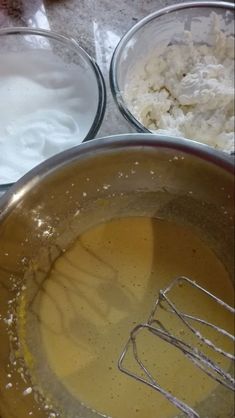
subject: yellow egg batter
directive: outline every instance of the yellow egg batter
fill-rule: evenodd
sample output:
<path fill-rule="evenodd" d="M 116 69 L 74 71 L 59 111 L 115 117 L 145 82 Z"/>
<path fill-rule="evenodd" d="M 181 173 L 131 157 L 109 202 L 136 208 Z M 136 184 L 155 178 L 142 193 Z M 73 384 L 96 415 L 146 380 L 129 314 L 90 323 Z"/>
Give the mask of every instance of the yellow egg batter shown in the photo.
<path fill-rule="evenodd" d="M 233 289 L 228 273 L 218 258 L 192 229 L 167 221 L 142 217 L 128 217 L 112 220 L 91 229 L 79 236 L 71 248 L 58 258 L 33 303 L 33 308 L 39 317 L 38 324 L 45 353 L 52 371 L 70 394 L 101 414 L 114 418 L 168 418 L 176 416 L 179 412 L 163 397 L 150 388 L 137 382 L 119 371 L 117 367 L 118 359 L 131 330 L 136 323 L 145 321 L 150 313 L 159 290 L 163 288 L 176 276 L 185 275 L 191 278 L 229 303 L 233 301 Z M 188 362 L 184 357 L 167 346 L 163 350 L 155 336 L 148 345 L 147 339 L 142 355 L 156 368 L 158 379 L 175 394 L 193 406 L 206 399 L 217 384 Z M 232 318 L 201 294 L 187 288 L 183 290 L 184 308 L 196 313 L 201 312 L 201 316 L 231 330 L 233 326 Z M 168 325 L 179 337 L 181 329 L 174 319 L 169 319 Z M 181 293 L 176 300 L 180 303 Z"/>

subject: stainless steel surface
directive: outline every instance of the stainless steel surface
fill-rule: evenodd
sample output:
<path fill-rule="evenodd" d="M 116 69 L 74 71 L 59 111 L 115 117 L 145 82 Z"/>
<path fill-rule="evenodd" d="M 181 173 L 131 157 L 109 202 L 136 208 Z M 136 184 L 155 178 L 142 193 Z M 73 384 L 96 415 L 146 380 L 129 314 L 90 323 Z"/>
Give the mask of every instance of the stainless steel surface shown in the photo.
<path fill-rule="evenodd" d="M 210 15 L 212 11 L 216 12 L 222 19 L 221 28 L 229 33 L 230 29 L 234 30 L 234 24 L 228 26 L 229 20 L 234 20 L 234 4 L 229 2 L 217 1 L 194 1 L 192 2 L 186 2 L 178 3 L 156 11 L 145 17 L 137 23 L 122 37 L 115 50 L 111 61 L 110 72 L 110 85 L 113 96 L 120 111 L 124 117 L 137 131 L 141 132 L 150 133 L 151 131 L 144 126 L 135 117 L 131 112 L 126 102 L 123 94 L 127 75 L 129 70 L 138 66 L 140 57 L 142 59 L 159 44 L 171 41 L 177 29 L 177 36 L 186 29 L 191 31 L 191 24 L 194 25 L 192 32 L 193 40 L 199 43 L 206 40 L 210 28 L 209 24 L 203 31 L 196 31 L 195 27 L 201 25 L 200 19 Z"/>
<path fill-rule="evenodd" d="M 154 307 L 150 315 L 145 323 L 136 325 L 130 332 L 130 337 L 121 354 L 118 364 L 119 369 L 126 374 L 140 382 L 148 385 L 163 395 L 173 404 L 190 418 L 200 418 L 200 416 L 196 411 L 176 397 L 171 393 L 160 386 L 150 371 L 141 360 L 138 349 L 137 336 L 141 331 L 146 330 L 154 335 L 170 344 L 178 349 L 198 367 L 202 370 L 209 376 L 230 390 L 235 391 L 235 380 L 233 375 L 222 368 L 219 363 L 214 361 L 195 346 L 188 345 L 183 339 L 180 339 L 166 329 L 165 325 L 160 320 L 158 316 L 159 309 L 163 309 L 178 317 L 187 328 L 204 344 L 223 356 L 234 362 L 235 358 L 234 354 L 225 351 L 202 334 L 196 327 L 197 324 L 202 324 L 212 329 L 216 334 L 220 334 L 230 339 L 234 344 L 235 338 L 232 334 L 214 324 L 209 322 L 202 318 L 190 315 L 184 312 L 177 307 L 168 295 L 174 287 L 181 286 L 184 284 L 194 287 L 197 291 L 204 293 L 208 298 L 212 299 L 218 304 L 228 311 L 235 315 L 235 309 L 187 277 L 182 276 L 175 279 L 164 289 L 160 291 Z M 140 372 L 138 375 L 125 366 L 125 359 L 130 350 L 136 362 L 140 367 Z M 234 371 L 234 364 L 231 369 Z"/>
<path fill-rule="evenodd" d="M 0 385 L 3 389 L 0 394 L 0 415 L 4 418 L 25 418 L 32 409 L 36 418 L 46 418 L 55 410 L 43 408 L 43 400 L 39 405 L 32 396 L 21 396 L 25 389 L 32 386 L 30 373 L 26 373 L 23 380 L 18 370 L 25 367 L 23 357 L 14 355 L 18 348 L 16 307 L 25 281 L 25 273 L 32 265 L 36 267 L 35 273 L 40 282 L 40 271 L 47 271 L 55 257 L 84 229 L 110 218 L 129 215 L 157 217 L 182 222 L 196 227 L 203 239 L 208 239 L 213 250 L 218 255 L 232 278 L 234 266 L 234 237 L 233 233 L 234 199 L 234 190 L 233 163 L 231 159 L 205 146 L 188 141 L 179 141 L 174 138 L 163 139 L 157 136 L 140 134 L 133 134 L 90 141 L 54 157 L 34 169 L 9 189 L 0 202 L 0 333 L 1 337 L 0 352 Z M 205 417 L 214 415 L 215 410 L 222 418 L 232 418 L 231 410 L 233 401 L 228 393 L 218 389 L 215 397 L 209 397 L 203 408 Z M 68 394 L 60 386 L 59 392 L 67 399 L 66 417 L 99 418 L 99 414 L 91 410 Z M 52 374 L 43 383 L 45 391 L 58 398 L 54 390 L 60 384 Z M 8 372 L 12 375 L 12 390 L 5 389 L 9 381 Z M 60 396 L 57 400 L 58 408 L 62 408 L 61 402 L 64 398 Z M 48 372 L 50 368 L 46 360 L 44 365 Z M 126 175 L 120 176 L 120 172 Z"/>

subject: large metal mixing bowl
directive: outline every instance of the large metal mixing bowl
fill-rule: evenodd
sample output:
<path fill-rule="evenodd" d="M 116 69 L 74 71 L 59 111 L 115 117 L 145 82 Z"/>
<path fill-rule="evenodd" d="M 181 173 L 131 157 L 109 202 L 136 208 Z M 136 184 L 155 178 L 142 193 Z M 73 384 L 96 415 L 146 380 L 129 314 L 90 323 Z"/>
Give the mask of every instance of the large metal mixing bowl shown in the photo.
<path fill-rule="evenodd" d="M 30 376 L 24 371 L 24 360 L 21 355 L 17 332 L 17 305 L 25 280 L 25 274 L 30 268 L 39 279 L 41 271 L 47 272 L 51 263 L 79 232 L 106 219 L 127 215 L 145 215 L 169 219 L 195 226 L 198 232 L 216 253 L 232 277 L 234 256 L 234 188 L 233 163 L 230 157 L 222 155 L 207 147 L 188 141 L 182 142 L 172 138 L 163 138 L 147 134 L 132 134 L 95 140 L 60 154 L 40 165 L 15 184 L 0 201 L 0 395 L 0 418 L 27 418 L 32 410 L 34 418 L 50 417 L 48 410 L 39 406 L 31 392 Z M 202 416 L 228 418 L 233 417 L 233 397 L 220 387 L 201 407 Z M 64 412 L 66 417 L 98 417 L 98 414 L 89 410 L 83 405 L 78 403 L 75 416 L 70 410 Z M 31 393 L 28 397 L 21 394 Z"/>

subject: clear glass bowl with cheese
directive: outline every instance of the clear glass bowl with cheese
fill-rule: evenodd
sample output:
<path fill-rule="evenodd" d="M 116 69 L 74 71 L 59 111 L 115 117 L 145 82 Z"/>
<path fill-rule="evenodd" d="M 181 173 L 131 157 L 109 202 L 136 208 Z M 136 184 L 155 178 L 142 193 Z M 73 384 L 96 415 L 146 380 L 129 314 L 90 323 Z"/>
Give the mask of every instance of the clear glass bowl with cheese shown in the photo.
<path fill-rule="evenodd" d="M 234 7 L 233 3 L 217 2 L 194 2 L 180 4 L 163 9 L 148 16 L 139 22 L 122 38 L 113 55 L 110 71 L 110 81 L 113 94 L 121 112 L 139 132 L 151 132 L 163 135 L 172 135 L 204 143 L 220 150 L 234 152 Z"/>

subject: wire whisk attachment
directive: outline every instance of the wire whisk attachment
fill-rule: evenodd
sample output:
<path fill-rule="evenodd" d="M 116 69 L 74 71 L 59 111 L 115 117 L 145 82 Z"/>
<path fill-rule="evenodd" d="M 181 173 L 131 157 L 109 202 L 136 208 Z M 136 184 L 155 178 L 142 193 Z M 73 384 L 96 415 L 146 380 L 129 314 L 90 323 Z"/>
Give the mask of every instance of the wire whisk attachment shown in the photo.
<path fill-rule="evenodd" d="M 182 325 L 184 325 L 191 335 L 193 335 L 200 347 L 202 346 L 230 360 L 232 365 L 235 359 L 234 353 L 228 352 L 213 342 L 204 335 L 200 328 L 208 327 L 211 330 L 218 336 L 227 338 L 232 342 L 234 348 L 235 337 L 228 331 L 202 318 L 181 311 L 172 300 L 170 295 L 174 290 L 179 292 L 183 285 L 191 286 L 198 292 L 200 292 L 233 315 L 235 314 L 235 309 L 202 287 L 194 281 L 184 276 L 180 276 L 173 280 L 164 290 L 160 290 L 157 299 L 150 315 L 146 323 L 138 324 L 131 330 L 129 338 L 122 352 L 118 362 L 119 370 L 130 376 L 136 380 L 149 386 L 157 391 L 176 407 L 190 418 L 201 418 L 195 410 L 161 386 L 147 366 L 141 359 L 139 353 L 137 338 L 141 332 L 148 332 L 162 340 L 178 350 L 206 374 L 230 390 L 235 391 L 235 380 L 231 373 L 223 369 L 218 362 L 212 359 L 196 346 L 192 345 L 168 331 L 164 325 L 160 320 L 160 309 L 177 317 Z M 138 367 L 139 373 L 125 366 L 127 355 L 131 355 Z"/>

